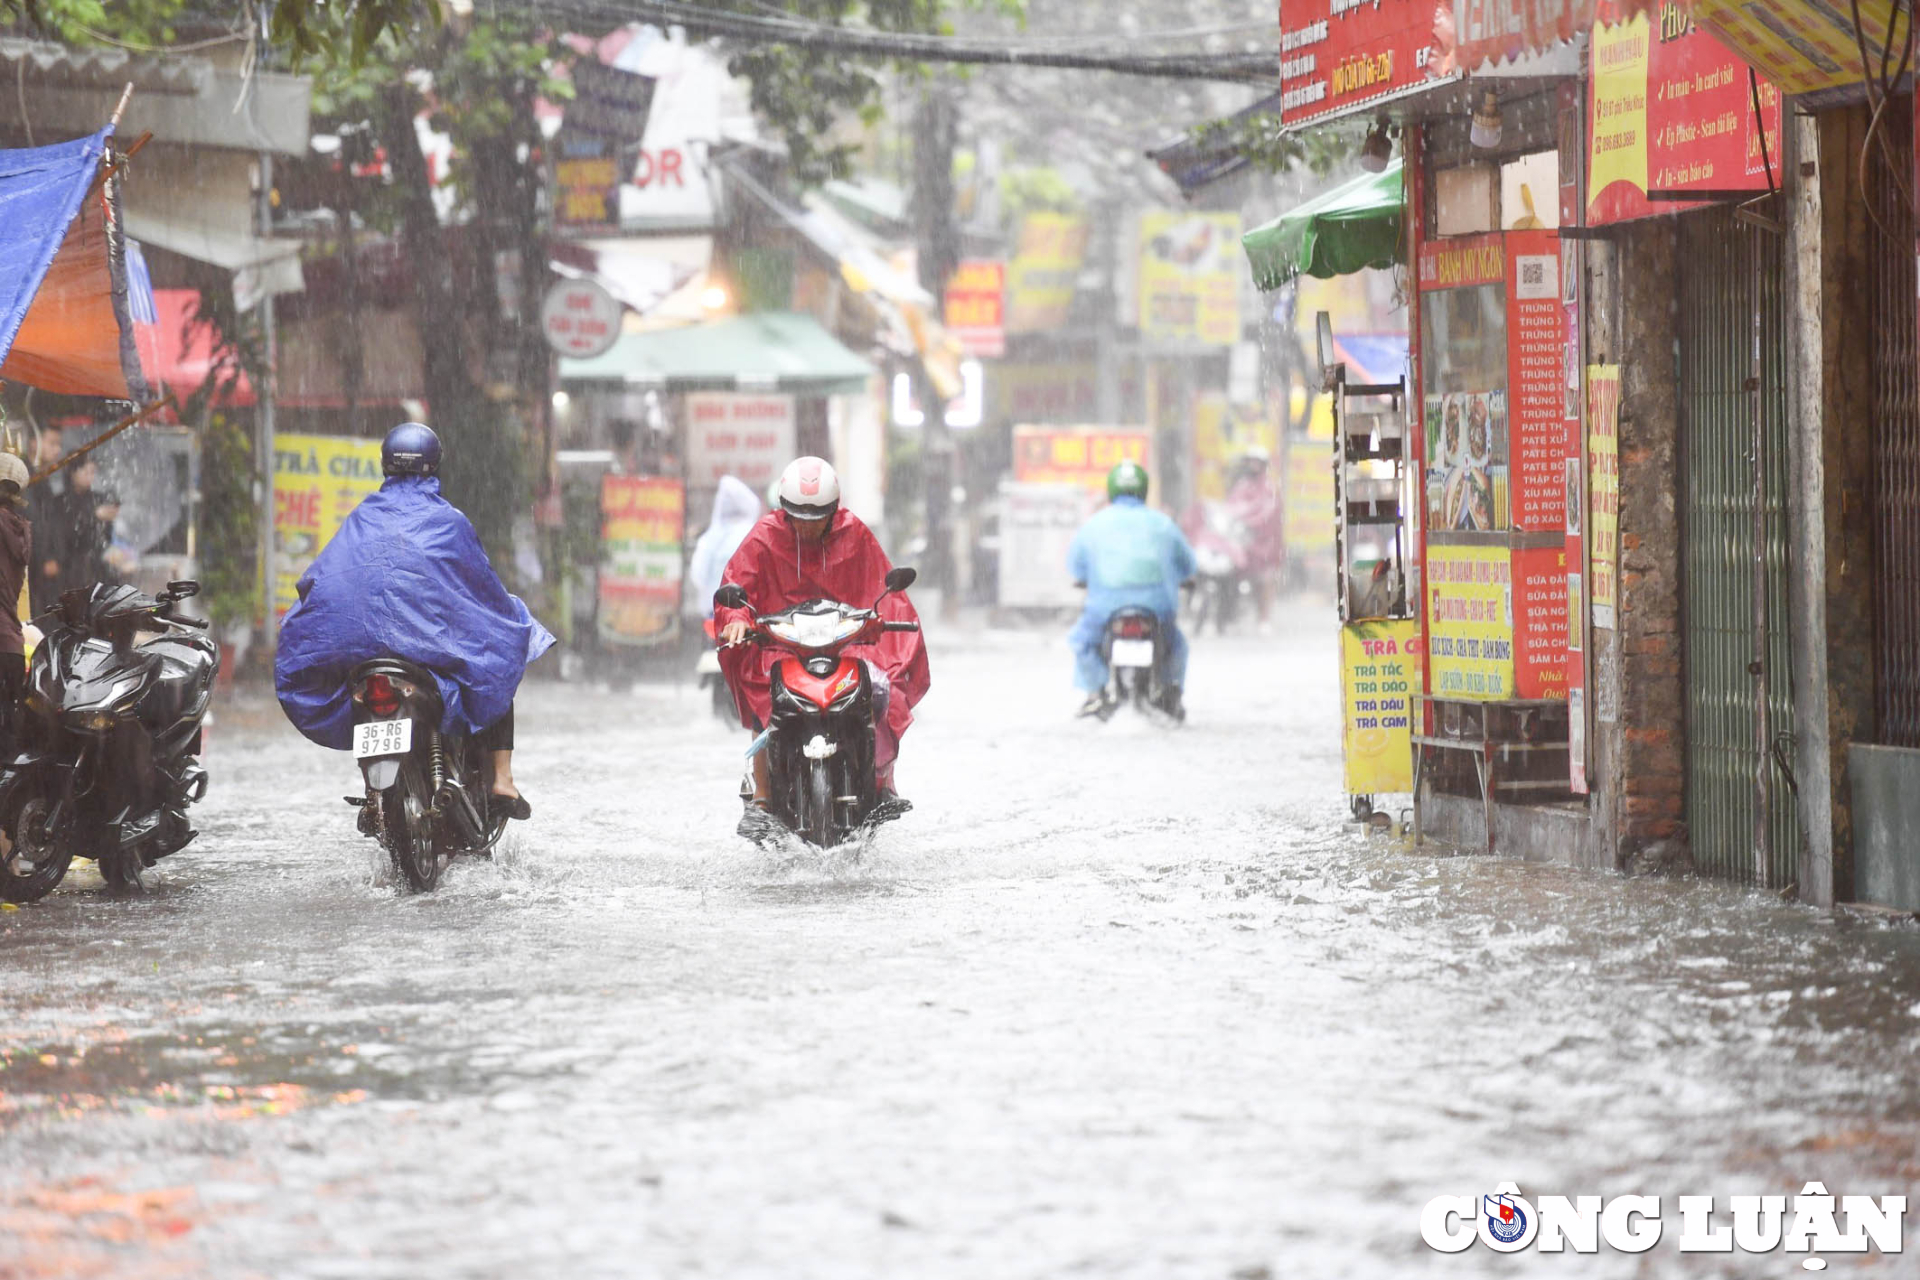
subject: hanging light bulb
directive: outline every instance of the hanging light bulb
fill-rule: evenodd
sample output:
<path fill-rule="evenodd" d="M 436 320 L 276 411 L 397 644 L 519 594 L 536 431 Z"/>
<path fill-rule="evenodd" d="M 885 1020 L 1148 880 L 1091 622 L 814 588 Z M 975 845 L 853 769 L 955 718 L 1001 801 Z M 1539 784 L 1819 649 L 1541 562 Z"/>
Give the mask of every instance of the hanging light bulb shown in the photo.
<path fill-rule="evenodd" d="M 1377 173 L 1385 170 L 1391 158 L 1392 148 L 1388 122 L 1383 116 L 1368 132 L 1360 152 L 1359 163 L 1364 170 Z"/>
<path fill-rule="evenodd" d="M 1479 109 L 1474 111 L 1471 118 L 1470 142 L 1473 147 L 1484 150 L 1490 150 L 1500 145 L 1503 131 L 1503 121 L 1496 95 L 1492 90 L 1488 90 Z"/>

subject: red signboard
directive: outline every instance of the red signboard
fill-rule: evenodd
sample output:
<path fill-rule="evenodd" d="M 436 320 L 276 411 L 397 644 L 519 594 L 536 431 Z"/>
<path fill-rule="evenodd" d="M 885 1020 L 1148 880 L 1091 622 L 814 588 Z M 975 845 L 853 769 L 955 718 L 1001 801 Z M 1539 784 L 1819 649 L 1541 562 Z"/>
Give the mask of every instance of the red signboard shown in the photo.
<path fill-rule="evenodd" d="M 1005 351 L 1005 326 L 1006 262 L 994 260 L 962 260 L 946 285 L 944 297 L 945 326 L 969 355 L 999 357 Z"/>
<path fill-rule="evenodd" d="M 1514 696 L 1523 699 L 1566 699 L 1568 634 L 1567 609 L 1567 553 L 1563 546 L 1523 548 L 1513 552 L 1514 632 L 1515 671 Z"/>
<path fill-rule="evenodd" d="M 1434 17 L 1433 27 L 1438 61 L 1445 70 L 1473 71 L 1487 60 L 1498 61 L 1548 49 L 1588 29 L 1597 10 L 1596 0 L 1442 0 L 1429 11 Z"/>
<path fill-rule="evenodd" d="M 1435 9 L 1431 0 L 1280 0 L 1279 13 L 1281 32 L 1281 119 L 1287 126 L 1327 117 L 1425 82 Z"/>
<path fill-rule="evenodd" d="M 1680 211 L 1695 204 L 1650 199 L 1648 192 L 1761 192 L 1780 185 L 1781 95 L 1771 83 L 1751 81 L 1748 68 L 1712 36 L 1696 28 L 1683 6 L 1668 0 L 1653 13 L 1595 26 L 1592 34 L 1587 199 L 1587 222 L 1595 225 Z"/>
<path fill-rule="evenodd" d="M 1497 283 L 1505 279 L 1507 267 L 1501 235 L 1496 232 L 1480 236 L 1424 241 L 1419 246 L 1418 269 L 1418 287 L 1423 290 L 1458 288 Z"/>
<path fill-rule="evenodd" d="M 1557 235 L 1547 231 L 1507 233 L 1507 330 L 1509 373 L 1507 402 L 1513 494 L 1511 528 L 1526 531 L 1562 530 L 1565 526 L 1565 460 L 1567 445 L 1564 346 L 1567 325 L 1562 304 Z"/>

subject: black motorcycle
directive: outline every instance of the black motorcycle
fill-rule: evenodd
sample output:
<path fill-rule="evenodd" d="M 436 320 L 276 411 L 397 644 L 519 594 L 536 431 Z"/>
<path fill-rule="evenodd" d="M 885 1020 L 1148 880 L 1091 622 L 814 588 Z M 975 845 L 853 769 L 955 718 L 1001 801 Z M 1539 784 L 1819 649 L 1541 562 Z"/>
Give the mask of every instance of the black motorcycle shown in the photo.
<path fill-rule="evenodd" d="M 919 622 L 885 620 L 878 612 L 880 599 L 867 609 L 827 600 L 813 600 L 755 619 L 747 640 L 781 651 L 770 675 L 771 724 L 753 747 L 768 752 L 770 782 L 769 814 L 781 826 L 821 849 L 831 848 L 908 811 L 907 801 L 880 795 L 875 781 L 874 695 L 866 664 L 842 651 L 876 642 L 885 631 L 919 631 Z M 916 570 L 902 566 L 887 573 L 883 595 L 903 591 L 916 580 Z M 744 589 L 728 583 L 716 592 L 715 603 L 730 608 L 750 608 Z"/>
<path fill-rule="evenodd" d="M 509 819 L 490 810 L 491 759 L 468 735 L 441 731 L 444 703 L 434 678 L 423 666 L 389 656 L 361 664 L 350 675 L 353 718 L 352 751 L 363 772 L 365 796 L 345 798 L 348 804 L 361 808 L 360 831 L 380 842 L 407 883 L 417 891 L 432 890 L 454 855 L 488 855 L 499 841 Z"/>
<path fill-rule="evenodd" d="M 75 856 L 92 857 L 110 887 L 138 886 L 142 870 L 196 838 L 184 811 L 206 794 L 208 778 L 197 757 L 219 656 L 203 621 L 177 615 L 177 603 L 198 593 L 198 583 L 180 580 L 152 598 L 129 586 L 98 585 L 66 592 L 56 608 L 36 621 L 44 636 L 32 658 L 17 753 L 0 778 L 0 828 L 7 845 L 0 857 L 0 899 L 13 902 L 38 901 L 59 884 Z"/>
<path fill-rule="evenodd" d="M 1164 676 L 1171 649 L 1161 621 L 1152 609 L 1127 605 L 1114 611 L 1109 618 L 1100 645 L 1110 673 L 1098 710 L 1093 712 L 1102 722 L 1110 719 L 1121 706 L 1131 702 L 1140 712 L 1185 720 L 1184 707 L 1174 704 Z"/>

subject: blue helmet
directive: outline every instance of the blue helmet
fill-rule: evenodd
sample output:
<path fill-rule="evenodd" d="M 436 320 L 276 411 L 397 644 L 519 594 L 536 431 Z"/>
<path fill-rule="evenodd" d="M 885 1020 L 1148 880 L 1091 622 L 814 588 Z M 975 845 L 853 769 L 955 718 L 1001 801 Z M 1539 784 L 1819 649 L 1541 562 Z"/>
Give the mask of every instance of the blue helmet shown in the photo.
<path fill-rule="evenodd" d="M 431 476 L 436 475 L 441 461 L 442 449 L 438 435 L 429 427 L 419 422 L 405 422 L 391 429 L 382 443 L 382 467 L 384 476 L 412 475 Z"/>

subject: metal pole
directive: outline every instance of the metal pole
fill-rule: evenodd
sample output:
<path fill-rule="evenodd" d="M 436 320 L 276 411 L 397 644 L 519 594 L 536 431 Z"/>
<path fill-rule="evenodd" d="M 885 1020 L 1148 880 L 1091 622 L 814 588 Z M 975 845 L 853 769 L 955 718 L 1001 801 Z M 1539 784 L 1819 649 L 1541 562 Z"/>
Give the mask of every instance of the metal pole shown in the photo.
<path fill-rule="evenodd" d="M 1768 602 L 1766 482 L 1762 385 L 1763 361 L 1762 236 L 1768 233 L 1751 226 L 1744 228 L 1750 265 L 1751 350 L 1747 386 L 1750 414 L 1750 469 L 1753 501 L 1752 520 L 1752 626 L 1750 671 L 1755 681 L 1754 744 L 1754 803 L 1753 832 L 1755 884 L 1766 885 L 1771 864 L 1769 676 L 1767 665 Z"/>
<path fill-rule="evenodd" d="M 273 295 L 264 286 L 258 310 L 262 332 L 263 368 L 257 395 L 257 459 L 259 491 L 259 559 L 264 618 L 263 640 L 265 651 L 271 659 L 277 644 L 276 590 L 277 574 L 274 522 L 275 512 L 275 380 L 277 353 Z M 272 218 L 273 160 L 270 152 L 259 152 L 259 189 L 257 195 L 257 219 L 263 239 L 271 234 Z"/>

